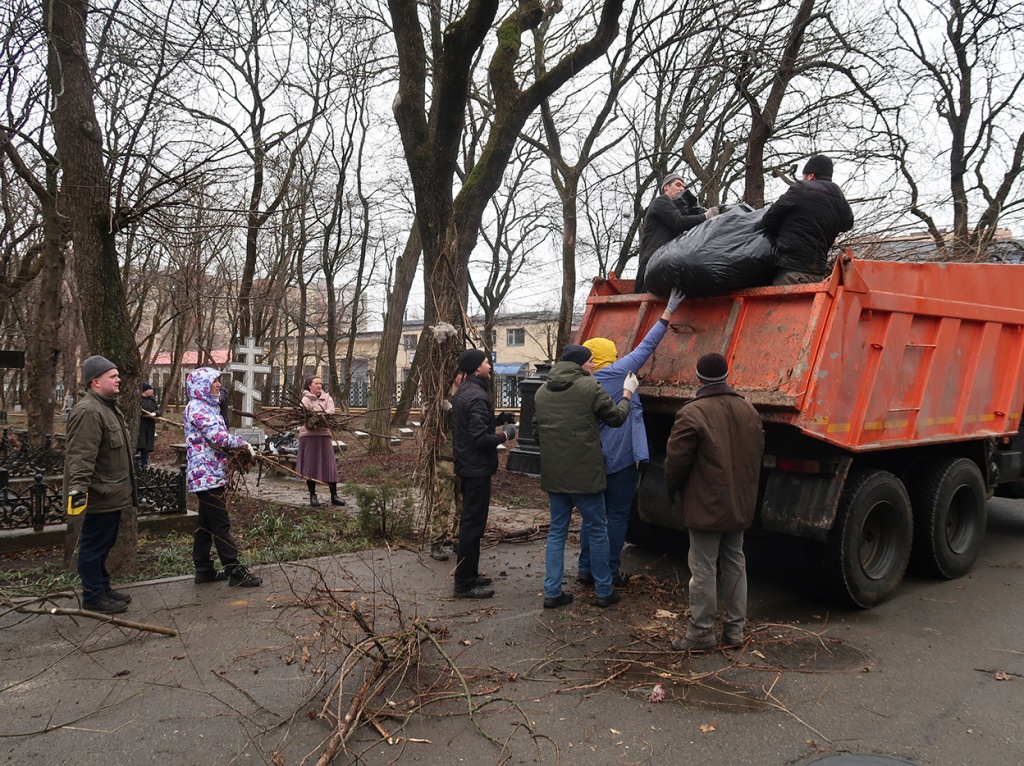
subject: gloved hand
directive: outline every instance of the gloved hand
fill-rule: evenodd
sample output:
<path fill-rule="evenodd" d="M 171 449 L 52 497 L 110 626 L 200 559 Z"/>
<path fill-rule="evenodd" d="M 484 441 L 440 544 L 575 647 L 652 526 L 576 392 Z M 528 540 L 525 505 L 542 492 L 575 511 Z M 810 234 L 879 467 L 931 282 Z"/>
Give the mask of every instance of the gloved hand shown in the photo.
<path fill-rule="evenodd" d="M 704 214 L 706 219 L 708 220 L 720 214 L 720 208 L 717 206 L 710 208 L 706 210 Z"/>
<path fill-rule="evenodd" d="M 629 372 L 626 377 L 623 384 L 623 392 L 629 392 L 631 396 L 635 393 L 639 385 L 639 381 L 635 373 Z"/>
<path fill-rule="evenodd" d="M 68 498 L 67 513 L 70 515 L 77 515 L 81 514 L 86 510 L 87 504 L 87 492 L 75 491 L 69 494 Z"/>
<path fill-rule="evenodd" d="M 674 312 L 684 300 L 685 296 L 683 292 L 677 288 L 673 288 L 668 299 L 666 310 L 670 314 Z"/>
<path fill-rule="evenodd" d="M 247 448 L 248 452 L 251 457 L 255 457 L 257 455 L 257 451 L 254 446 L 250 443 L 246 442 L 244 447 Z"/>
<path fill-rule="evenodd" d="M 516 438 L 516 430 L 514 426 L 510 425 L 506 425 L 503 429 L 503 431 L 506 437 L 506 442 L 510 442 Z"/>

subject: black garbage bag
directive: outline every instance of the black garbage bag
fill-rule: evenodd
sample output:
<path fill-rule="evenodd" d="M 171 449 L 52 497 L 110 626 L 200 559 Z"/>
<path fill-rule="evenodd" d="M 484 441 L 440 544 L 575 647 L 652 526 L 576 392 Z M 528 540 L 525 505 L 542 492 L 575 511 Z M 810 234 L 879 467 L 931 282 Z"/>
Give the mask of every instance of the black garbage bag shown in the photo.
<path fill-rule="evenodd" d="M 652 255 L 646 269 L 645 286 L 648 291 L 665 298 L 673 287 L 678 287 L 686 296 L 695 297 L 717 295 L 744 288 L 771 284 L 777 269 L 772 244 L 760 229 L 760 221 L 766 209 L 754 210 L 745 203 L 730 207 L 724 212 L 665 244 Z"/>

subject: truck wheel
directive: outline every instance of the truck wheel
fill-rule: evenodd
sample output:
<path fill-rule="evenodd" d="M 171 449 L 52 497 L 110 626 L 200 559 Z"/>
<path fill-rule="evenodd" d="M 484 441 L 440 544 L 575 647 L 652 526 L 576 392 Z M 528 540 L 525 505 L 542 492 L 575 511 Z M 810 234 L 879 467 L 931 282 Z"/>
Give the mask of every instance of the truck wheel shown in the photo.
<path fill-rule="evenodd" d="M 914 529 L 913 551 L 911 561 L 915 569 L 937 577 L 952 579 L 965 575 L 972 568 L 980 550 L 986 525 L 987 512 L 985 482 L 976 462 L 966 458 L 946 457 L 918 466 L 908 478 L 907 485 L 913 507 Z"/>
<path fill-rule="evenodd" d="M 827 565 L 833 590 L 838 597 L 862 608 L 871 608 L 891 598 L 902 580 L 910 557 L 913 527 L 911 505 L 906 489 L 894 474 L 882 470 L 866 470 L 851 474 L 847 481 L 827 547 Z"/>

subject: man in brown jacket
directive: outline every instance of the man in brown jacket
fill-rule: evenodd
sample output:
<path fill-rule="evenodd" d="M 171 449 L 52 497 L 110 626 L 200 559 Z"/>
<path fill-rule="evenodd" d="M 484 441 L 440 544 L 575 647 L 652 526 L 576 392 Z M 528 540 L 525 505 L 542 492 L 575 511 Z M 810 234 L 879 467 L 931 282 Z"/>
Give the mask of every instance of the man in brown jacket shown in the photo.
<path fill-rule="evenodd" d="M 106 358 L 96 355 L 83 361 L 81 374 L 85 395 L 71 410 L 67 427 L 64 486 L 69 513 L 76 515 L 84 513 L 78 552 L 78 568 L 83 590 L 83 608 L 104 613 L 124 612 L 132 598 L 129 594 L 112 589 L 105 565 L 111 549 L 116 542 L 121 513 L 136 504 L 137 496 L 133 465 L 134 442 L 130 441 L 123 415 L 116 404 L 120 382 L 118 367 Z"/>
<path fill-rule="evenodd" d="M 721 561 L 721 585 L 724 607 L 723 647 L 742 646 L 746 615 L 747 586 L 742 532 L 751 525 L 754 516 L 764 444 L 764 435 L 759 414 L 749 402 L 727 385 L 728 363 L 722 354 L 712 353 L 700 357 L 695 368 L 701 385 L 694 399 L 679 410 L 667 444 L 665 474 L 670 494 L 682 492 L 683 521 L 689 532 L 690 614 L 686 635 L 673 641 L 672 648 L 679 651 L 711 650 L 719 644 L 713 627 L 717 612 L 718 561 Z"/>

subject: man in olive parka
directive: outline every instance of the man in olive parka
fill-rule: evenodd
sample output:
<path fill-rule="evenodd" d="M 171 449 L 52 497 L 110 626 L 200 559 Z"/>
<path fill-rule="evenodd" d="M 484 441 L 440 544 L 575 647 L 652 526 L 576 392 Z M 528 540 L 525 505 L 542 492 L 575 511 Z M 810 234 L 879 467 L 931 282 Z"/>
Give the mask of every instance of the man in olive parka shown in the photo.
<path fill-rule="evenodd" d="M 573 602 L 573 595 L 562 590 L 564 567 L 564 548 L 573 506 L 579 510 L 590 543 L 591 569 L 595 584 L 597 606 L 606 607 L 618 602 L 620 597 L 613 587 L 610 568 L 604 491 L 606 486 L 606 471 L 598 423 L 603 422 L 612 427 L 620 427 L 628 418 L 631 398 L 638 385 L 637 377 L 631 372 L 624 381 L 622 398 L 617 405 L 592 375 L 594 363 L 591 350 L 581 345 L 569 344 L 564 349 L 561 361 L 554 365 L 545 384 L 536 393 L 533 432 L 540 446 L 541 468 L 541 488 L 549 494 L 551 521 L 546 549 L 545 608 L 553 608 Z"/>

